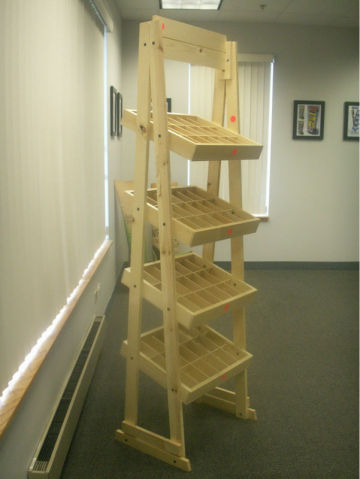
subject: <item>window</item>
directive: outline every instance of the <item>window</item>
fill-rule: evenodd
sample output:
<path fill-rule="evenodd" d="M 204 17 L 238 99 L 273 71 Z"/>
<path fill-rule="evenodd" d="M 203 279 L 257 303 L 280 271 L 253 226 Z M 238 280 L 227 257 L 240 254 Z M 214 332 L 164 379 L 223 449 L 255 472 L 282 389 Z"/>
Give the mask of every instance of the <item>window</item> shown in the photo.
<path fill-rule="evenodd" d="M 46 3 L 36 6 L 23 1 L 21 9 L 15 2 L 8 3 L 4 17 L 8 22 L 0 25 L 0 36 L 4 45 L 2 63 L 7 74 L 0 77 L 0 90 L 7 93 L 3 99 L 4 107 L 0 112 L 0 123 L 6 125 L 0 145 L 1 166 L 0 177 L 0 261 L 3 273 L 0 282 L 0 362 L 3 366 L 0 372 L 0 395 L 13 375 L 12 383 L 20 377 L 37 346 L 47 336 L 70 301 L 97 253 L 104 247 L 106 235 L 105 223 L 104 164 L 104 26 L 95 19 L 89 4 L 81 1 Z"/>
<path fill-rule="evenodd" d="M 270 55 L 252 55 L 238 54 L 239 66 L 239 87 L 240 133 L 262 144 L 263 150 L 259 160 L 250 160 L 242 161 L 243 197 L 243 209 L 257 216 L 268 216 L 269 210 L 270 164 L 271 146 L 271 128 L 272 106 L 273 72 L 274 58 Z M 212 106 L 211 102 L 214 82 L 214 71 L 210 68 L 192 65 L 189 69 L 189 113 L 198 115 L 211 120 Z M 207 164 L 200 162 L 189 162 L 189 183 L 194 184 L 206 189 L 207 174 Z M 228 200 L 227 164 L 225 161 L 222 165 L 222 172 L 220 184 L 220 196 Z"/>

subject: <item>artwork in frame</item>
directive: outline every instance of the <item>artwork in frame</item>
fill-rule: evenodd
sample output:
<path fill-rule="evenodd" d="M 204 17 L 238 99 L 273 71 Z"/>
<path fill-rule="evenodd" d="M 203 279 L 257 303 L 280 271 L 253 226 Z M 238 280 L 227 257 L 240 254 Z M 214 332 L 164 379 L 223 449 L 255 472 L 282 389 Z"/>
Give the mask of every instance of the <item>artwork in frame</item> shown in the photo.
<path fill-rule="evenodd" d="M 172 110 L 172 99 L 170 98 L 166 98 L 167 108 L 167 112 L 171 112 Z"/>
<path fill-rule="evenodd" d="M 122 96 L 118 90 L 114 86 L 110 86 L 110 134 L 112 137 L 116 136 L 121 138 L 122 130 L 122 126 L 121 124 L 123 107 L 122 103 Z"/>
<path fill-rule="evenodd" d="M 293 139 L 316 140 L 322 140 L 324 135 L 324 125 L 325 105 L 325 101 L 316 101 L 294 100 L 293 123 Z"/>
<path fill-rule="evenodd" d="M 343 139 L 346 140 L 359 141 L 359 102 L 344 102 L 344 118 L 343 135 Z"/>

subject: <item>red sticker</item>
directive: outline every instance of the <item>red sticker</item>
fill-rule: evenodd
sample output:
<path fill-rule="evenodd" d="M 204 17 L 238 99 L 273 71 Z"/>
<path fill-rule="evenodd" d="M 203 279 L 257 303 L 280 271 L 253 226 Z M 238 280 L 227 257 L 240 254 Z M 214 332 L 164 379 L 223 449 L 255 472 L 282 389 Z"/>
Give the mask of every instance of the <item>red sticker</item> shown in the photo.
<path fill-rule="evenodd" d="M 232 152 L 232 155 L 236 155 L 237 151 L 237 148 L 234 148 Z"/>
<path fill-rule="evenodd" d="M 227 376 L 226 375 L 225 373 L 221 378 L 223 380 L 225 380 Z"/>
<path fill-rule="evenodd" d="M 165 26 L 163 22 L 161 26 L 162 30 L 166 29 L 165 28 Z"/>
<path fill-rule="evenodd" d="M 229 304 L 226 304 L 224 307 L 225 310 L 228 310 L 229 308 Z"/>
<path fill-rule="evenodd" d="M 236 116 L 234 115 L 233 115 L 230 117 L 230 121 L 233 122 L 237 121 L 236 120 Z"/>
<path fill-rule="evenodd" d="M 232 227 L 231 229 L 230 227 L 227 232 L 228 235 L 231 235 L 233 231 Z"/>

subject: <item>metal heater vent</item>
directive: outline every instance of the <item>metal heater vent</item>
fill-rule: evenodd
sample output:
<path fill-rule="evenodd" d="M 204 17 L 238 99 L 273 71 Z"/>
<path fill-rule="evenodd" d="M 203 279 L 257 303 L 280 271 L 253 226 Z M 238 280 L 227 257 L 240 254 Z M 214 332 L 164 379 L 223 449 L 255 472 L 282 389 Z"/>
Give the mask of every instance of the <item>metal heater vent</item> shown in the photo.
<path fill-rule="evenodd" d="M 76 362 L 62 395 L 57 408 L 52 418 L 29 469 L 28 474 L 29 479 L 39 478 L 54 479 L 59 477 L 71 442 L 72 436 L 76 427 L 82 407 L 97 361 L 101 349 L 104 333 L 104 316 L 96 317 Z"/>

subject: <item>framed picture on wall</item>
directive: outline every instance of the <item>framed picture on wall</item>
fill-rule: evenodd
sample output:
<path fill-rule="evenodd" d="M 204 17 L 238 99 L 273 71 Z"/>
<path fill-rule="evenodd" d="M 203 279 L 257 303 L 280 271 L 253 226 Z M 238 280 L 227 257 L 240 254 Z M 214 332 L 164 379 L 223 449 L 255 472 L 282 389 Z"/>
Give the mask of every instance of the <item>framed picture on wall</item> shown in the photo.
<path fill-rule="evenodd" d="M 116 95 L 117 91 L 114 86 L 111 86 L 110 89 L 110 135 L 115 137 L 116 133 Z"/>
<path fill-rule="evenodd" d="M 167 108 L 167 112 L 171 112 L 172 110 L 172 99 L 170 98 L 166 98 Z"/>
<path fill-rule="evenodd" d="M 348 140 L 359 141 L 359 102 L 344 102 L 344 115 L 343 138 L 344 140 Z"/>
<path fill-rule="evenodd" d="M 324 133 L 324 125 L 325 105 L 325 101 L 316 101 L 294 100 L 293 121 L 293 139 L 316 140 L 322 140 Z"/>
<path fill-rule="evenodd" d="M 122 132 L 122 127 L 121 122 L 122 118 L 123 106 L 122 96 L 118 90 L 113 86 L 111 86 L 110 91 L 110 134 L 112 137 L 116 136 L 121 138 Z"/>

